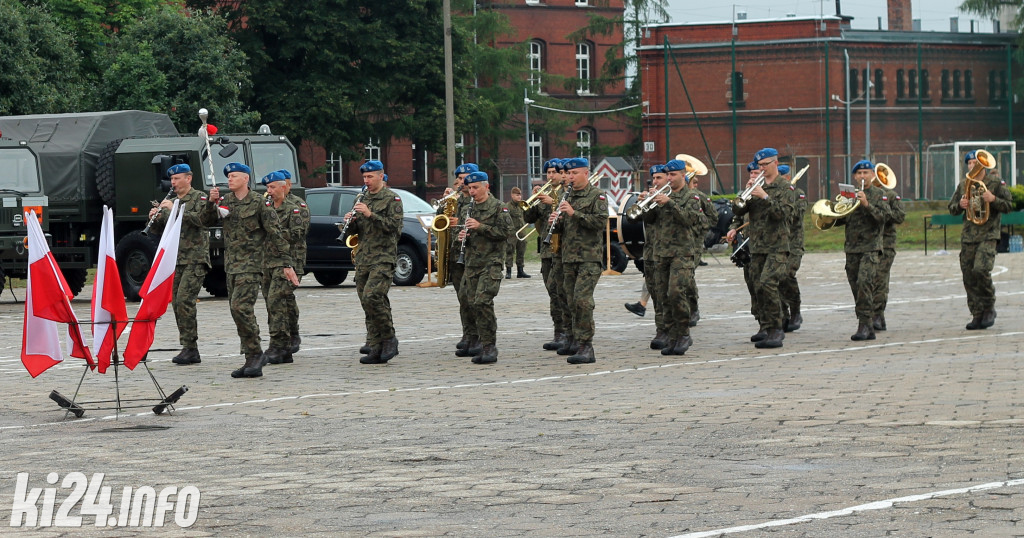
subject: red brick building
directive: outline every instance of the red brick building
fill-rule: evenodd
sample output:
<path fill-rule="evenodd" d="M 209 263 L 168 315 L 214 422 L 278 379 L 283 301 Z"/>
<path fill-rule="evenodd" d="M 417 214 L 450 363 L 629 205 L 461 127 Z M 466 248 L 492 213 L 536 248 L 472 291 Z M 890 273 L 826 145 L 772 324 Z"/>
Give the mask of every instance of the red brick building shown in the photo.
<path fill-rule="evenodd" d="M 964 140 L 1015 140 L 1023 119 L 1010 89 L 1017 63 L 1011 59 L 1017 34 L 975 34 L 908 31 L 910 0 L 890 0 L 890 30 L 851 30 L 847 18 L 839 16 L 651 26 L 638 52 L 644 99 L 649 105 L 643 121 L 644 155 L 648 163 L 663 162 L 677 153 L 689 153 L 714 166 L 718 176 L 717 191 L 732 192 L 745 181 L 744 167 L 760 147 L 775 147 L 798 168 L 810 164 L 804 185 L 811 199 L 829 196 L 836 182 L 849 177 L 849 162 L 869 156 L 873 161 L 890 164 L 898 176 L 900 193 L 909 198 L 941 198 L 945 192 L 935 187 L 948 173 L 934 149 L 939 144 Z"/>

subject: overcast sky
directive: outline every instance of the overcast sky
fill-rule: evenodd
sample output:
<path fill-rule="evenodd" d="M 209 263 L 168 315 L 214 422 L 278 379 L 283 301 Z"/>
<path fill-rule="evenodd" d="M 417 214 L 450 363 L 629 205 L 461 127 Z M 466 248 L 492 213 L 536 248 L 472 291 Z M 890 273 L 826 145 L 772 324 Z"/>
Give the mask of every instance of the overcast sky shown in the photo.
<path fill-rule="evenodd" d="M 756 19 L 782 17 L 789 13 L 794 13 L 799 16 L 835 15 L 835 0 L 766 0 L 754 1 L 748 0 L 734 3 L 727 1 L 721 3 L 705 0 L 668 0 L 672 22 L 707 22 L 732 20 L 734 7 L 736 12 L 745 11 L 748 19 Z M 977 19 L 976 32 L 992 32 L 992 23 L 988 20 L 981 20 L 977 17 L 960 12 L 958 8 L 963 0 L 912 0 L 912 18 L 922 20 L 922 31 L 950 31 L 950 17 L 959 17 L 959 32 L 970 32 L 970 19 Z M 887 0 L 841 0 L 841 8 L 844 14 L 853 16 L 852 26 L 856 29 L 878 29 L 878 16 L 882 17 L 883 29 L 887 28 Z"/>

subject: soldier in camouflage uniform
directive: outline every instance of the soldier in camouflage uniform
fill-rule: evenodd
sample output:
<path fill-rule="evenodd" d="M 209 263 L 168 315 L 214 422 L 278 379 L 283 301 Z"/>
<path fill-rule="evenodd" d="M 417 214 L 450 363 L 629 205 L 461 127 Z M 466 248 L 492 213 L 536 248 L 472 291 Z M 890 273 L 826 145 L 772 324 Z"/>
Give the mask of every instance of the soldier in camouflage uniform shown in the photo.
<path fill-rule="evenodd" d="M 201 363 L 201 359 L 197 348 L 198 334 L 196 318 L 196 302 L 199 291 L 210 268 L 209 237 L 208 226 L 216 222 L 206 212 L 206 206 L 211 205 L 205 192 L 191 188 L 193 173 L 188 164 L 178 164 L 167 169 L 172 191 L 176 194 L 183 212 L 178 251 L 173 284 L 173 308 L 179 333 L 179 341 L 182 346 L 181 352 L 171 360 L 174 364 L 184 365 Z M 161 233 L 168 221 L 173 204 L 172 200 L 165 200 L 150 211 L 150 217 L 154 219 L 151 228 L 157 234 Z"/>
<path fill-rule="evenodd" d="M 708 223 L 699 194 L 689 188 L 686 176 L 687 164 L 681 160 L 672 159 L 664 167 L 671 190 L 670 194 L 658 194 L 653 197 L 654 206 L 643 215 L 644 225 L 656 228 L 656 242 L 652 248 L 656 266 L 655 282 L 658 292 L 654 301 L 664 300 L 663 310 L 667 335 L 667 340 L 660 352 L 664 355 L 682 355 L 691 347 L 692 340 L 689 334 L 691 307 L 690 299 L 695 293 L 694 272 L 700 256 L 695 253 L 694 245 L 699 241 L 702 248 Z"/>
<path fill-rule="evenodd" d="M 708 195 L 699 189 L 699 176 L 693 173 L 688 186 L 699 198 L 707 223 L 699 237 L 695 237 L 692 246 L 694 254 L 699 262 L 695 266 L 708 265 L 700 259 L 706 249 L 705 240 L 711 227 L 716 226 L 718 222 L 718 216 L 717 209 Z M 691 310 L 689 326 L 692 327 L 696 326 L 700 318 L 698 289 L 694 283 L 693 294 L 689 297 Z M 689 174 L 694 171 L 692 167 L 688 165 L 687 170 Z"/>
<path fill-rule="evenodd" d="M 546 289 L 549 296 L 549 310 L 554 329 L 553 339 L 542 346 L 546 350 L 558 350 L 565 342 L 567 329 L 564 323 L 565 315 L 565 298 L 558 293 L 561 289 L 560 274 L 561 259 L 559 255 L 553 255 L 551 245 L 544 243 L 540 240 L 546 237 L 550 226 L 548 221 L 553 205 L 557 202 L 550 196 L 543 194 L 537 197 L 541 201 L 524 212 L 524 221 L 534 223 L 537 233 L 536 239 L 539 244 L 539 251 L 541 259 L 541 272 Z M 557 170 L 561 161 L 557 159 L 551 159 L 544 163 L 544 169 L 548 181 L 557 184 L 561 183 L 561 173 Z M 556 277 L 554 268 L 556 261 L 559 268 Z"/>
<path fill-rule="evenodd" d="M 875 173 L 873 163 L 862 159 L 854 165 L 852 171 L 854 185 L 864 184 L 864 188 L 856 193 L 856 197 L 860 204 L 849 216 L 836 220 L 836 226 L 846 226 L 845 234 L 846 272 L 855 300 L 855 310 L 859 323 L 857 332 L 850 338 L 855 341 L 871 340 L 876 338 L 873 327 L 873 321 L 875 313 L 875 289 L 877 282 L 877 273 L 881 264 L 882 232 L 889 217 L 889 202 L 883 189 L 874 186 Z"/>
<path fill-rule="evenodd" d="M 220 216 L 224 235 L 224 263 L 227 280 L 230 308 L 241 342 L 241 352 L 245 357 L 245 364 L 231 373 L 233 378 L 262 376 L 262 368 L 268 360 L 262 352 L 259 329 L 254 312 L 254 306 L 261 287 L 263 267 L 270 267 L 279 272 L 294 286 L 299 285 L 287 241 L 283 233 L 275 210 L 260 196 L 249 188 L 251 170 L 245 164 L 234 162 L 225 166 L 224 170 L 231 193 L 222 198 L 218 186 L 211 189 L 207 211 L 208 218 Z"/>
<path fill-rule="evenodd" d="M 881 260 L 877 276 L 875 298 L 874 302 L 875 312 L 872 323 L 874 331 L 886 331 L 887 327 L 884 314 L 887 304 L 891 269 L 896 253 L 895 248 L 897 240 L 897 226 L 904 222 L 906 213 L 900 197 L 895 190 L 886 188 L 882 185 L 876 177 L 876 184 L 882 188 L 889 203 L 889 217 L 883 229 Z"/>
<path fill-rule="evenodd" d="M 751 339 L 757 348 L 777 348 L 782 346 L 785 325 L 779 286 L 789 271 L 790 227 L 795 209 L 796 197 L 792 185 L 787 181 L 778 179 L 778 152 L 773 148 L 764 148 L 755 154 L 754 162 L 764 173 L 764 185 L 753 189 L 750 199 L 742 207 L 734 203 L 734 213 L 738 216 L 749 215 L 749 225 L 746 230 L 750 238 L 751 276 L 754 285 L 756 317 L 760 325 L 759 330 Z M 755 184 L 752 179 L 747 186 Z"/>
<path fill-rule="evenodd" d="M 961 236 L 960 264 L 967 297 L 968 307 L 972 315 L 972 321 L 965 326 L 969 330 L 985 329 L 995 324 L 996 313 L 994 308 L 995 300 L 995 290 L 991 275 L 996 255 L 996 245 L 1000 236 L 1000 215 L 1013 211 L 1012 196 L 1004 181 L 993 171 L 982 168 L 976 178 L 985 184 L 987 191 L 981 195 L 982 201 L 989 202 L 989 216 L 985 223 L 977 224 L 965 219 Z M 951 214 L 958 215 L 965 212 L 970 202 L 965 196 L 966 184 L 962 180 L 947 206 Z M 977 163 L 976 151 L 970 151 L 965 158 L 968 170 L 972 170 Z"/>
<path fill-rule="evenodd" d="M 498 294 L 502 278 L 501 269 L 508 236 L 515 232 L 508 208 L 489 193 L 488 174 L 477 171 L 469 174 L 464 181 L 471 199 L 468 215 L 457 239 L 465 244 L 463 278 L 459 293 L 469 310 L 466 317 L 470 322 L 470 344 L 467 348 L 456 352 L 456 356 L 468 356 L 472 350 L 477 350 L 471 359 L 474 364 L 488 364 L 496 362 L 498 353 L 496 346 L 497 322 L 494 310 L 494 298 Z"/>
<path fill-rule="evenodd" d="M 268 323 L 271 336 L 270 345 L 265 354 L 268 364 L 293 363 L 292 346 L 298 336 L 297 327 L 298 310 L 294 293 L 295 287 L 282 276 L 280 272 L 265 266 L 263 272 L 262 289 L 268 313 Z M 296 268 L 296 277 L 301 272 L 304 262 L 305 241 L 309 223 L 309 212 L 302 200 L 288 195 L 290 184 L 287 178 L 291 175 L 285 171 L 275 171 L 263 178 L 262 182 L 267 188 L 267 193 L 289 244 L 289 251 Z"/>
<path fill-rule="evenodd" d="M 464 266 L 456 263 L 458 258 L 461 244 L 455 239 L 458 234 L 450 233 L 451 243 L 449 250 L 448 274 L 459 301 L 460 319 L 462 330 L 462 337 L 456 345 L 456 350 L 464 350 L 468 347 L 470 336 L 468 331 L 470 321 L 467 317 L 468 307 L 462 301 L 462 296 L 459 292 L 462 281 Z M 451 220 L 451 226 L 456 226 L 464 216 L 466 206 L 469 202 L 470 198 L 464 184 L 464 179 L 471 173 L 479 171 L 478 165 L 471 163 L 465 163 L 458 166 L 454 171 L 455 178 L 454 189 L 449 188 L 444 191 L 445 196 L 456 191 L 460 192 L 455 213 Z M 437 209 L 437 214 L 442 214 L 445 208 L 443 204 Z"/>
<path fill-rule="evenodd" d="M 285 177 L 285 186 L 287 193 L 287 199 L 293 206 L 291 217 L 292 223 L 289 242 L 297 276 L 300 282 L 303 275 L 307 254 L 307 245 L 306 240 L 310 224 L 310 213 L 305 200 L 291 193 L 292 184 L 291 175 L 287 170 L 279 170 Z M 293 293 L 290 297 L 289 311 L 288 315 L 291 339 L 289 352 L 294 353 L 299 351 L 301 341 L 299 325 L 299 310 Z M 297 207 L 299 212 L 294 212 Z"/>
<path fill-rule="evenodd" d="M 664 290 L 659 287 L 656 278 L 657 273 L 658 259 L 655 254 L 655 247 L 658 242 L 658 226 L 644 222 L 644 245 L 642 254 L 644 282 L 654 304 L 656 334 L 650 343 L 650 348 L 656 350 L 663 349 L 669 341 L 669 335 L 664 313 Z M 638 195 L 637 203 L 668 183 L 668 175 L 663 164 L 657 164 L 650 167 L 651 183 L 647 192 Z M 635 305 L 631 310 L 629 303 L 625 308 L 636 313 Z"/>
<path fill-rule="evenodd" d="M 514 233 L 508 237 L 505 261 L 506 272 L 505 278 L 510 280 L 513 257 L 517 267 L 517 278 L 531 278 L 531 275 L 527 274 L 524 269 L 524 260 L 525 256 L 526 242 L 518 239 Z M 511 201 L 506 204 L 513 222 L 514 232 L 523 227 L 525 223 L 524 218 L 524 211 L 521 206 L 522 196 L 521 190 L 517 187 L 513 187 L 510 192 Z"/>
<path fill-rule="evenodd" d="M 601 273 L 601 262 L 604 250 L 602 236 L 608 220 L 607 199 L 603 192 L 589 183 L 589 161 L 585 158 L 571 158 L 563 162 L 563 168 L 567 173 L 572 193 L 559 204 L 549 220 L 560 234 L 560 247 L 563 269 L 563 282 L 572 322 L 567 340 L 567 350 L 573 353 L 566 361 L 571 364 L 593 363 L 596 359 L 592 343 L 595 331 L 593 314 L 594 306 L 593 294 Z"/>
<path fill-rule="evenodd" d="M 796 198 L 795 208 L 790 225 L 790 251 L 788 261 L 788 271 L 786 277 L 780 284 L 780 293 L 783 303 L 784 332 L 792 332 L 798 330 L 802 324 L 802 316 L 800 312 L 801 300 L 800 290 L 797 277 L 804 253 L 804 219 L 806 212 L 806 194 L 800 187 L 794 184 L 789 176 L 790 170 L 789 165 L 779 165 L 780 181 L 785 180 L 792 184 Z"/>
<path fill-rule="evenodd" d="M 354 251 L 355 281 L 360 302 L 365 314 L 369 352 L 359 359 L 361 364 L 383 364 L 398 354 L 398 341 L 395 332 L 388 294 L 394 275 L 398 241 L 403 227 L 403 207 L 400 197 L 385 185 L 383 165 L 380 161 L 371 160 L 364 163 L 360 168 L 366 189 L 363 197 L 344 218 L 349 221 L 347 235 L 359 235 L 358 247 Z"/>
<path fill-rule="evenodd" d="M 733 245 L 735 251 L 743 243 L 739 239 L 739 234 L 746 230 L 749 225 L 749 219 L 747 215 L 738 215 L 734 212 L 732 221 L 730 224 L 730 229 L 726 236 L 727 242 Z M 750 312 L 760 326 L 760 320 L 757 316 L 760 311 L 756 301 L 757 296 L 754 290 L 754 280 L 751 274 L 751 265 L 748 263 L 742 266 L 744 279 L 750 297 L 751 305 Z M 746 170 L 748 174 L 748 183 L 755 180 L 760 173 L 760 169 L 756 161 L 746 164 Z M 742 234 L 746 236 L 747 232 Z"/>

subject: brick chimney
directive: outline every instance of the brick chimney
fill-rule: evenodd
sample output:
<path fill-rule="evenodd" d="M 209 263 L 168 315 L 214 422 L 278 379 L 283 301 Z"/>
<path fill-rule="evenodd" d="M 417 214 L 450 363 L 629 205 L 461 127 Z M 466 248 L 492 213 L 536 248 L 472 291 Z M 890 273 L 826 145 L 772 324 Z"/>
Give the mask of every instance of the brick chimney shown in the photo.
<path fill-rule="evenodd" d="M 888 29 L 891 31 L 912 31 L 912 21 L 911 0 L 888 0 Z"/>

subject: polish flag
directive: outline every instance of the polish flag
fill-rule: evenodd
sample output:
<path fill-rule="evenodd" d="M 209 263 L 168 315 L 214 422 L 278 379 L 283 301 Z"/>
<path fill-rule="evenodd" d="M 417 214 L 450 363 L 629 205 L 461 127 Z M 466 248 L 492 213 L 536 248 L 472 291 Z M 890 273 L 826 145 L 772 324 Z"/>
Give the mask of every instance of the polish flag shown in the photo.
<path fill-rule="evenodd" d="M 34 211 L 26 217 L 28 244 L 28 269 L 21 360 L 33 379 L 49 368 L 63 361 L 63 356 L 58 327 L 59 323 L 67 324 L 72 357 L 83 358 L 90 367 L 96 367 L 70 302 L 73 295 L 48 247 L 47 243 Z"/>
<path fill-rule="evenodd" d="M 152 345 L 154 338 L 156 321 L 165 313 L 172 300 L 174 275 L 178 251 L 182 215 L 179 211 L 179 201 L 175 199 L 171 214 L 173 220 L 162 235 L 153 264 L 140 290 L 142 301 L 134 320 L 126 347 L 123 354 L 125 366 L 132 370 L 145 357 Z"/>
<path fill-rule="evenodd" d="M 99 252 L 96 275 L 92 299 L 93 342 L 92 349 L 96 351 L 99 373 L 105 373 L 111 362 L 111 356 L 117 340 L 127 325 L 128 319 L 125 300 L 115 257 L 112 211 L 105 205 L 99 245 Z M 116 331 L 111 330 L 111 323 L 115 323 Z"/>

